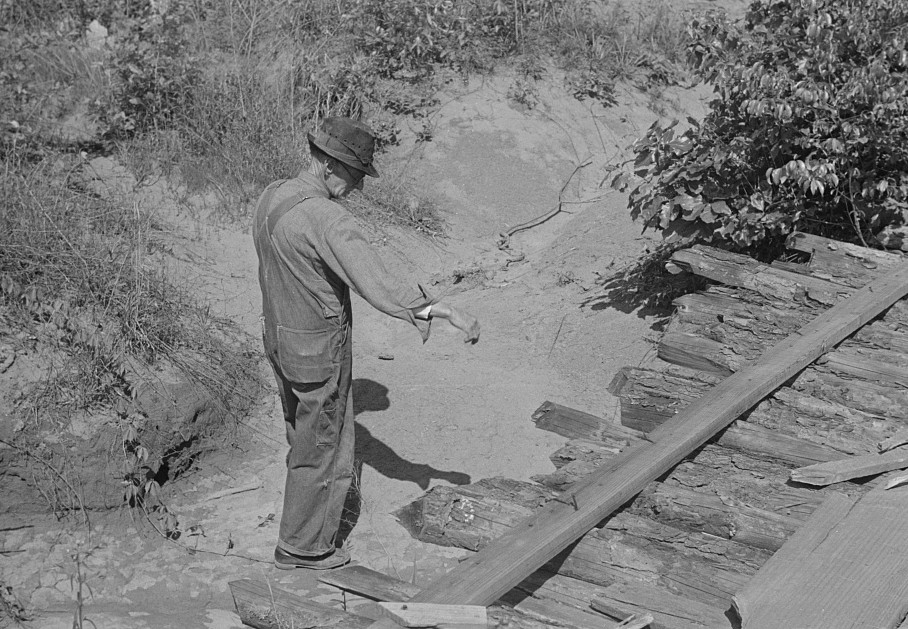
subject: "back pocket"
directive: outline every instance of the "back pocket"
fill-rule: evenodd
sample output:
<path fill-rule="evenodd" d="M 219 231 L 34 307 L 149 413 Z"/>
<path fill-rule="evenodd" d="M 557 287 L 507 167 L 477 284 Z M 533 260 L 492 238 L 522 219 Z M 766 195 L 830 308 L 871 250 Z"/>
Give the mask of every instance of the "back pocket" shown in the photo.
<path fill-rule="evenodd" d="M 284 376 L 292 382 L 305 383 L 323 382 L 332 376 L 334 369 L 332 358 L 332 338 L 336 332 L 329 330 L 296 330 L 279 326 L 277 327 L 278 357 L 279 364 Z"/>

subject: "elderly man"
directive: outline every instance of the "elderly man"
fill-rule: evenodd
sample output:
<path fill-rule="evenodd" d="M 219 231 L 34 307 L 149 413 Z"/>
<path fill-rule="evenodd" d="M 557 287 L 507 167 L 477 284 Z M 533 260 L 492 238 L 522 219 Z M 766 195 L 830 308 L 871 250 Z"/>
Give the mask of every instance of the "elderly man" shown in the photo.
<path fill-rule="evenodd" d="M 354 437 L 352 394 L 352 332 L 351 289 L 379 311 L 412 324 L 427 341 L 432 318 L 442 318 L 465 333 L 465 342 L 476 343 L 481 329 L 475 317 L 435 300 L 420 287 L 401 280 L 389 273 L 358 227 L 353 217 L 335 201 L 362 187 L 364 176 L 378 177 L 373 161 L 375 138 L 368 126 L 349 118 L 325 118 L 317 132 L 308 134 L 311 164 L 295 178 L 269 184 L 257 203 L 252 231 L 259 262 L 259 279 L 263 297 L 263 331 L 265 352 L 274 370 L 283 409 L 289 449 L 283 511 L 274 559 L 277 568 L 330 569 L 350 561 L 348 549 L 335 546 L 343 505 L 352 480 Z"/>

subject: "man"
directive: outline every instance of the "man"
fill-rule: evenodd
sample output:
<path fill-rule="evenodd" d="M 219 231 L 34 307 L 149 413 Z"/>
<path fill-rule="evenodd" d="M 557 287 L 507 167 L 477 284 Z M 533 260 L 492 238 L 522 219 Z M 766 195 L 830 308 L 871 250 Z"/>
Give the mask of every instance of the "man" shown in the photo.
<path fill-rule="evenodd" d="M 426 342 L 432 318 L 443 318 L 465 333 L 467 342 L 476 343 L 481 332 L 476 318 L 444 303 L 434 301 L 421 287 L 403 282 L 388 272 L 351 215 L 333 200 L 345 198 L 353 189 L 362 189 L 364 176 L 378 177 L 373 161 L 375 138 L 368 126 L 349 118 L 325 118 L 318 132 L 308 134 L 311 159 L 308 170 L 301 171 L 296 178 L 269 184 L 257 203 L 252 231 L 259 262 L 259 279 L 263 297 L 263 332 L 265 352 L 273 368 L 281 398 L 289 446 L 284 504 L 274 561 L 277 568 L 331 569 L 351 560 L 347 548 L 334 546 L 343 506 L 352 479 L 354 426 L 351 390 L 352 382 L 351 289 L 380 311 L 414 325 Z"/>

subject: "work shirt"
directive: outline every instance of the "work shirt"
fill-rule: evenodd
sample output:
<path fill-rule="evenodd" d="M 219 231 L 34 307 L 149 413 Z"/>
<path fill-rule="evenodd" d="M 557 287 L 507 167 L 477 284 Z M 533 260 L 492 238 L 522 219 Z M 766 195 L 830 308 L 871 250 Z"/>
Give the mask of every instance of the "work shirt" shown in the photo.
<path fill-rule="evenodd" d="M 379 311 L 415 325 L 425 342 L 429 334 L 429 323 L 415 319 L 413 312 L 432 304 L 433 300 L 419 285 L 406 283 L 389 272 L 349 212 L 330 199 L 330 192 L 323 180 L 304 170 L 296 178 L 272 183 L 260 197 L 254 216 L 253 235 L 259 260 L 259 278 L 263 300 L 265 350 L 272 362 L 283 370 L 287 378 L 300 382 L 319 382 L 330 376 L 352 323 L 349 293 L 351 289 Z"/>

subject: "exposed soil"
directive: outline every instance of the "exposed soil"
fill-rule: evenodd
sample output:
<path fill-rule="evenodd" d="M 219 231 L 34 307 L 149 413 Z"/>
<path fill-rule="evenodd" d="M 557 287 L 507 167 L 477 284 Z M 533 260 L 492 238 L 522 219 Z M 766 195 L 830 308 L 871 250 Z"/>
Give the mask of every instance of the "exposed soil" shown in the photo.
<path fill-rule="evenodd" d="M 434 239 L 393 228 L 374 229 L 373 237 L 394 269 L 420 280 L 481 319 L 482 337 L 477 346 L 464 345 L 458 331 L 438 323 L 424 346 L 414 330 L 355 301 L 355 398 L 360 508 L 349 536 L 355 562 L 394 576 L 424 584 L 453 565 L 465 551 L 425 545 L 412 539 L 390 514 L 436 484 L 464 484 L 495 475 L 524 480 L 554 469 L 548 457 L 565 439 L 536 429 L 529 416 L 546 399 L 602 416 L 615 416 L 616 403 L 605 388 L 619 367 L 649 360 L 656 318 L 603 299 L 599 281 L 639 255 L 648 239 L 628 217 L 625 196 L 608 189 L 608 167 L 626 158 L 626 147 L 657 117 L 701 116 L 707 94 L 703 89 L 671 89 L 656 99 L 630 89 L 619 94 L 619 105 L 607 109 L 568 97 L 555 78 L 539 86 L 539 106 L 526 111 L 507 98 L 510 77 L 480 79 L 442 97 L 431 143 L 401 145 L 380 159 L 379 168 L 401 164 L 437 200 L 447 225 L 447 237 Z M 178 540 L 165 540 L 134 510 L 91 514 L 91 533 L 78 515 L 60 521 L 37 514 L 0 523 L 0 577 L 10 596 L 36 616 L 26 627 L 72 627 L 82 570 L 82 615 L 99 627 L 203 627 L 225 629 L 241 626 L 226 583 L 239 578 L 263 579 L 321 602 L 336 603 L 344 598 L 337 590 L 317 584 L 311 574 L 277 572 L 271 563 L 281 505 L 286 447 L 277 395 L 269 394 L 241 426 L 240 445 L 205 457 L 182 480 L 164 485 L 164 500 L 179 519 L 183 534 Z M 182 210 L 162 184 L 138 189 L 134 201 L 154 207 L 173 228 L 174 268 L 252 336 L 258 336 L 259 301 L 255 255 L 245 226 L 212 226 Z M 557 208 L 561 193 L 562 211 L 537 226 L 514 233 L 503 250 L 499 234 Z M 95 162 L 99 181 L 118 187 L 126 176 L 109 159 Z"/>

